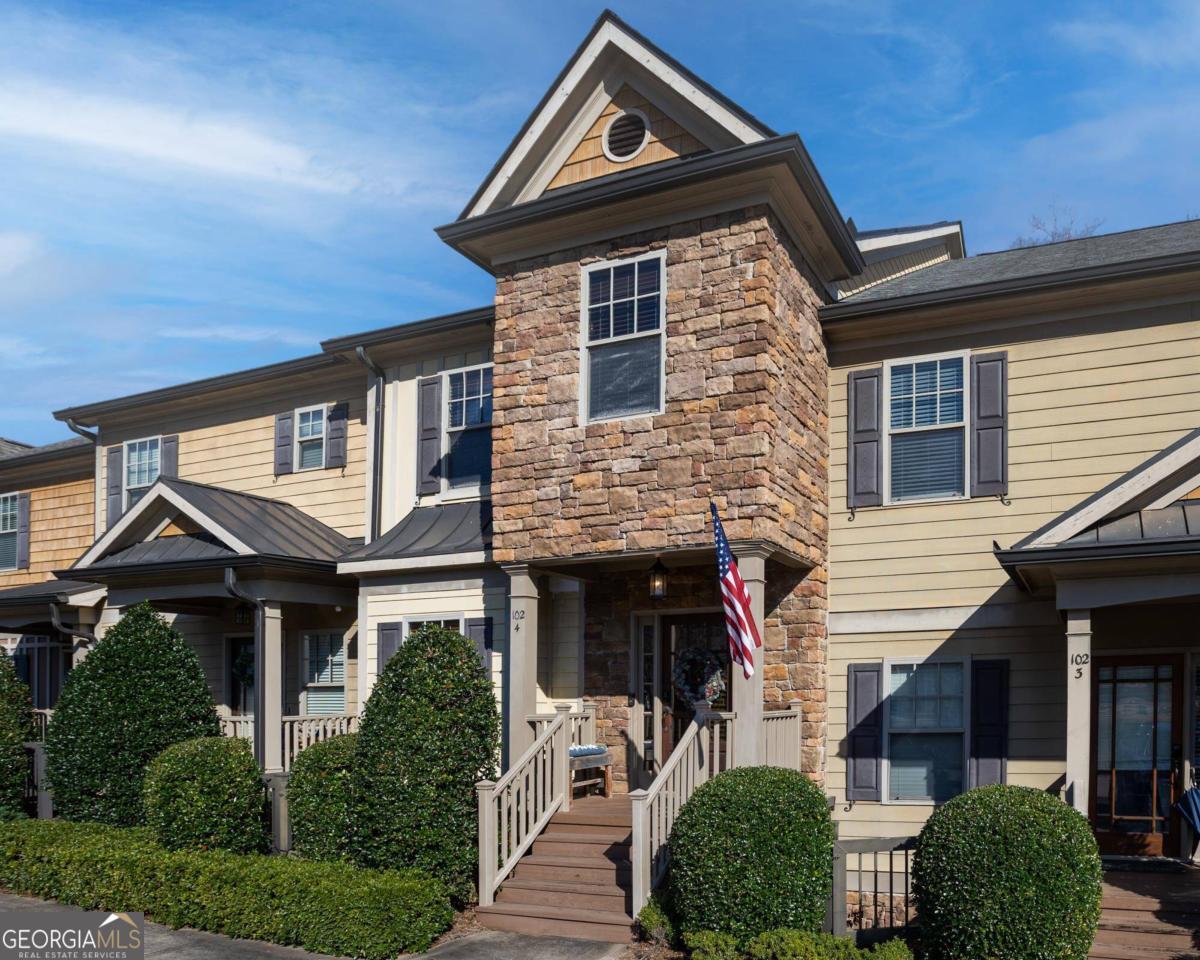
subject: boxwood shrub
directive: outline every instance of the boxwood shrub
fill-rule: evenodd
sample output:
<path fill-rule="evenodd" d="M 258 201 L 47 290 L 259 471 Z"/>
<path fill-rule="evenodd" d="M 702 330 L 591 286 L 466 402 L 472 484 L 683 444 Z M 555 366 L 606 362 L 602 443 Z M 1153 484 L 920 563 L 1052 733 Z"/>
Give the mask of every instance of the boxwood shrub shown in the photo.
<path fill-rule="evenodd" d="M 288 784 L 288 804 L 292 833 L 292 852 L 307 859 L 325 861 L 344 859 L 350 855 L 351 787 L 350 774 L 357 738 L 356 733 L 332 737 L 310 746 L 295 758 Z"/>
<path fill-rule="evenodd" d="M 364 708 L 352 770 L 353 809 L 352 826 L 355 861 L 365 866 L 408 866 L 420 868 L 444 881 L 460 903 L 470 899 L 477 871 L 477 816 L 476 781 L 494 776 L 499 750 L 500 721 L 492 684 L 473 643 L 455 631 L 429 625 L 410 636 L 386 666 Z"/>
<path fill-rule="evenodd" d="M 32 738 L 32 714 L 29 688 L 17 675 L 13 664 L 7 655 L 0 650 L 0 822 L 26 816 L 24 795 L 29 763 L 24 744 Z"/>
<path fill-rule="evenodd" d="M 143 785 L 147 764 L 171 744 L 199 737 L 220 735 L 219 721 L 197 655 L 147 602 L 129 608 L 80 664 L 68 672 L 46 736 L 47 776 L 54 795 L 55 813 L 67 819 L 129 825 L 144 824 Z"/>
<path fill-rule="evenodd" d="M 670 864 L 669 883 L 670 900 L 682 934 L 703 931 L 727 933 L 742 945 L 760 933 L 782 927 L 816 931 L 822 925 L 831 888 L 833 829 L 825 796 L 818 786 L 798 772 L 773 767 L 747 767 L 725 771 L 698 789 L 680 811 L 669 839 Z"/>
<path fill-rule="evenodd" d="M 180 742 L 169 747 L 150 763 L 145 779 L 144 800 L 147 823 L 158 842 L 169 849 L 219 849 L 242 853 L 262 851 L 267 847 L 264 786 L 248 742 L 241 738 L 207 737 Z"/>
<path fill-rule="evenodd" d="M 929 818 L 918 839 L 913 863 L 913 881 L 924 951 L 929 960 L 986 960 L 1000 956 L 1008 960 L 1082 960 L 1088 956 L 1100 914 L 1101 866 L 1096 843 L 1086 818 L 1059 799 L 1031 788 L 1003 785 L 977 788 L 948 801 Z"/>
<path fill-rule="evenodd" d="M 145 912 L 150 919 L 177 928 L 184 926 L 238 937 L 303 947 L 314 952 L 382 960 L 404 953 L 423 951 L 452 922 L 453 914 L 444 885 L 416 870 L 365 870 L 346 863 L 320 863 L 289 857 L 192 850 L 169 851 L 154 842 L 149 830 L 84 823 L 28 820 L 0 825 L 0 887 L 91 909 Z"/>
<path fill-rule="evenodd" d="M 691 952 L 692 960 L 913 960 L 913 952 L 903 940 L 895 939 L 880 943 L 868 948 L 859 948 L 851 938 L 786 928 L 762 932 L 742 948 L 732 935 L 713 931 L 695 932 L 685 936 L 685 944 Z"/>

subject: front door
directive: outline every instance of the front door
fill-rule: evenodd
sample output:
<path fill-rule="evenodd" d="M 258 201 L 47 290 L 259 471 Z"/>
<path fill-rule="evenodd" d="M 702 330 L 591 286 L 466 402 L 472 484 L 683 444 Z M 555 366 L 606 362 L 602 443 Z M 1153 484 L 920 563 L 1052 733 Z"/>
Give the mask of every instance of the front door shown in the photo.
<path fill-rule="evenodd" d="M 1093 779 L 1091 795 L 1092 821 L 1102 853 L 1177 857 L 1180 846 L 1180 819 L 1174 808 L 1182 792 L 1183 710 L 1183 657 L 1176 655 L 1095 657 L 1093 675 Z"/>
<path fill-rule="evenodd" d="M 229 639 L 229 649 L 228 706 L 233 716 L 252 716 L 254 712 L 254 637 L 235 637 Z"/>

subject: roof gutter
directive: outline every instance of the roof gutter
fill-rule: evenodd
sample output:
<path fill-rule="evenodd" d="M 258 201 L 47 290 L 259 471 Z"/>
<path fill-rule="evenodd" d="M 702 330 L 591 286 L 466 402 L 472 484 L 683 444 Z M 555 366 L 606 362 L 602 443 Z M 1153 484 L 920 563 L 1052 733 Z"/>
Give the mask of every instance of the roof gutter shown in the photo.
<path fill-rule="evenodd" d="M 93 646 L 98 641 L 94 631 L 84 628 L 81 624 L 71 627 L 62 621 L 58 604 L 52 601 L 49 606 L 51 622 L 55 629 L 64 634 L 83 641 L 82 647 Z"/>
<path fill-rule="evenodd" d="M 374 395 L 372 430 L 372 459 L 371 482 L 369 501 L 369 519 L 368 542 L 376 540 L 380 534 L 381 494 L 383 446 L 383 425 L 385 409 L 385 392 L 386 378 L 384 370 L 370 358 L 364 346 L 360 344 L 355 347 L 355 356 L 368 370 L 373 378 L 372 388 Z"/>
<path fill-rule="evenodd" d="M 93 443 L 98 442 L 98 433 L 87 430 L 78 425 L 74 419 L 70 417 L 66 417 L 64 421 L 68 429 L 85 439 Z"/>
<path fill-rule="evenodd" d="M 265 676 L 266 651 L 265 609 L 263 599 L 248 594 L 239 584 L 235 568 L 228 565 L 224 571 L 224 583 L 226 590 L 231 597 L 253 606 L 255 610 L 255 625 L 253 641 L 254 675 L 260 679 Z M 266 738 L 265 724 L 257 721 L 253 726 L 253 755 L 261 762 L 265 756 Z M 255 700 L 257 714 L 261 699 L 261 693 Z"/>

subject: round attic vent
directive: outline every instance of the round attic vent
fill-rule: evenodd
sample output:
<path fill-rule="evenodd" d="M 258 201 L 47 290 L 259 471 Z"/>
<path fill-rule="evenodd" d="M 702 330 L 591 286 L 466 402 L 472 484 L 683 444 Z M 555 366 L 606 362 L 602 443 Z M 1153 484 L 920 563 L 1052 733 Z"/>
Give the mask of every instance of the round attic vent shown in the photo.
<path fill-rule="evenodd" d="M 630 109 L 617 114 L 609 123 L 605 130 L 602 140 L 604 152 L 607 158 L 614 162 L 624 162 L 632 159 L 640 153 L 648 141 L 650 132 L 648 118 L 640 110 Z"/>

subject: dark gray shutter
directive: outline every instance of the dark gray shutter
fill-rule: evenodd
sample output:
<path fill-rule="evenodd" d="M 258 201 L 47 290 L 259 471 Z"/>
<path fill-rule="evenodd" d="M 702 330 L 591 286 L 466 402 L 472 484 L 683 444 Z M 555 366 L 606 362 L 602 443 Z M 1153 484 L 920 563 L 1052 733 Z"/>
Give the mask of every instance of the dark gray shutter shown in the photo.
<path fill-rule="evenodd" d="M 436 494 L 440 492 L 442 452 L 441 447 L 441 377 L 422 378 L 418 384 L 418 439 L 417 462 L 417 495 Z"/>
<path fill-rule="evenodd" d="M 161 437 L 160 450 L 160 468 L 159 475 L 163 477 L 176 478 L 179 474 L 178 458 L 179 444 L 179 435 L 171 435 Z"/>
<path fill-rule="evenodd" d="M 332 406 L 329 410 L 327 420 L 326 455 L 326 468 L 340 468 L 346 466 L 347 456 L 347 438 L 348 404 L 340 403 Z"/>
<path fill-rule="evenodd" d="M 970 496 L 991 496 L 1008 494 L 1007 419 L 1007 355 L 1003 352 L 971 356 L 971 461 Z"/>
<path fill-rule="evenodd" d="M 123 513 L 123 446 L 117 445 L 107 449 L 106 506 L 106 528 L 112 527 Z"/>
<path fill-rule="evenodd" d="M 385 666 L 400 648 L 402 641 L 402 624 L 398 622 L 380 623 L 377 628 L 377 676 L 382 673 Z"/>
<path fill-rule="evenodd" d="M 879 663 L 850 665 L 848 675 L 847 751 L 846 798 L 851 801 L 881 801 L 882 717 L 882 698 L 883 666 Z"/>
<path fill-rule="evenodd" d="M 970 787 L 1005 783 L 1007 770 L 1008 737 L 1009 662 L 1005 660 L 982 660 L 971 662 L 971 679 Z"/>
<path fill-rule="evenodd" d="M 275 425 L 274 474 L 278 476 L 293 473 L 293 451 L 294 411 L 288 411 L 276 415 Z"/>
<path fill-rule="evenodd" d="M 482 618 L 468 618 L 465 622 L 465 636 L 474 642 L 485 668 L 489 666 L 492 647 L 492 618 L 487 616 Z"/>
<path fill-rule="evenodd" d="M 882 488 L 882 393 L 883 373 L 882 366 L 871 369 L 850 372 L 848 386 L 848 447 L 847 454 L 848 474 L 847 487 L 849 508 L 880 506 L 883 501 Z"/>
<path fill-rule="evenodd" d="M 17 495 L 16 564 L 17 569 L 27 569 L 30 565 L 30 494 L 26 492 Z"/>

